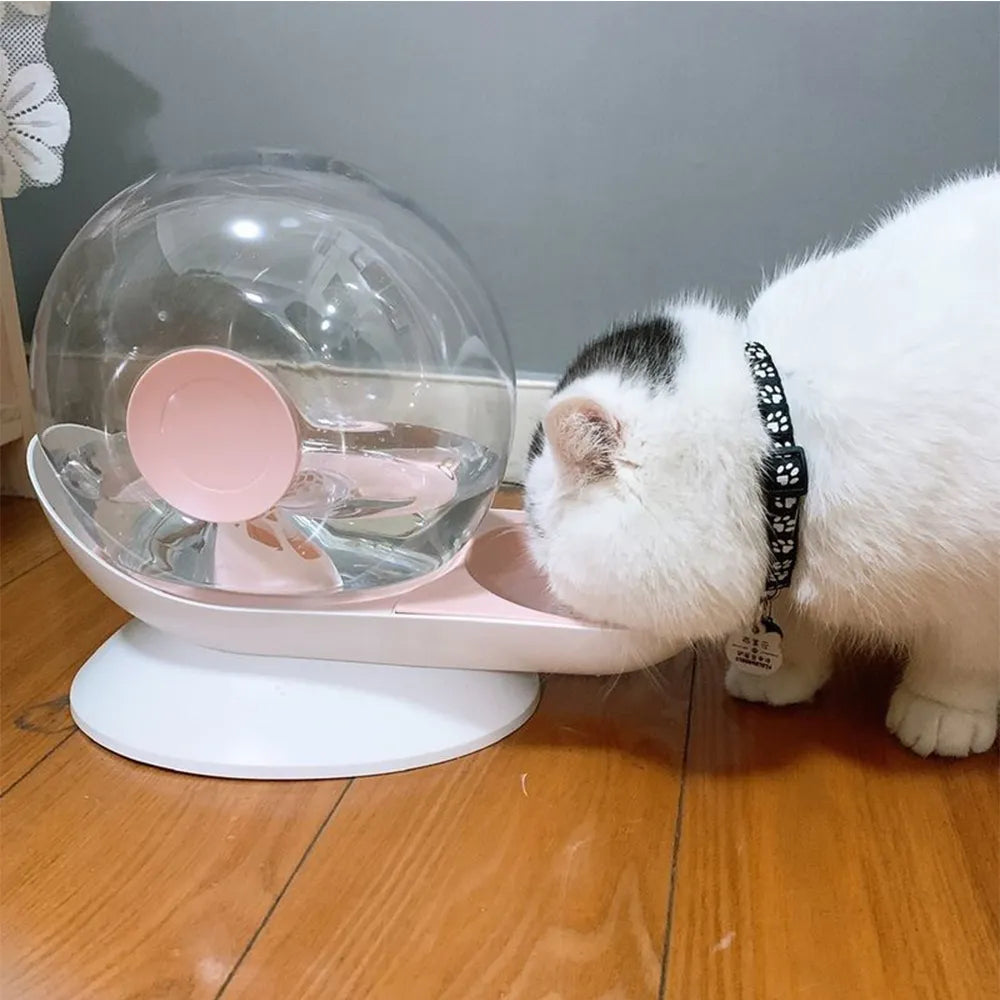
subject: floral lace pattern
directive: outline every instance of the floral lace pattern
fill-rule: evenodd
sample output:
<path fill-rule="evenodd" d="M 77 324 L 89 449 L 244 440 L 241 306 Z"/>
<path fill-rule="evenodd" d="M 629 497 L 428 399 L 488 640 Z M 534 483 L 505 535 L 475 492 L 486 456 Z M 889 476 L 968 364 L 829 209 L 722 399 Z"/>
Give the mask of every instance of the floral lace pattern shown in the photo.
<path fill-rule="evenodd" d="M 63 150 L 70 135 L 70 114 L 59 93 L 55 74 L 46 59 L 44 36 L 48 23 L 50 3 L 44 2 L 12 2 L 0 0 L 0 197 L 13 198 L 28 186 L 51 186 L 61 181 L 63 166 Z"/>

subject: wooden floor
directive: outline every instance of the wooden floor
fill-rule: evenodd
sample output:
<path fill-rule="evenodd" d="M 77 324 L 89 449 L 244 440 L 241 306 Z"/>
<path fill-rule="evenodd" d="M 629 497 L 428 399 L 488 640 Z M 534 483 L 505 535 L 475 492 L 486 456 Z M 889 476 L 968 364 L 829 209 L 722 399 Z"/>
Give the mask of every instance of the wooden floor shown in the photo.
<path fill-rule="evenodd" d="M 999 996 L 998 925 L 1000 918 L 1000 798 L 996 752 L 961 762 L 923 761 L 900 749 L 881 727 L 890 675 L 877 664 L 849 664 L 815 706 L 782 711 L 735 703 L 724 695 L 717 665 L 684 661 L 621 679 L 549 678 L 536 717 L 503 744 L 455 762 L 399 775 L 344 781 L 273 784 L 200 779 L 137 766 L 99 749 L 74 729 L 66 703 L 72 674 L 125 616 L 88 583 L 59 549 L 33 503 L 7 500 L 2 506 L 2 718 L 0 728 L 2 811 L 2 941 L 0 993 L 4 1000 L 176 1000 L 183 998 L 398 1000 L 846 1000 L 974 1000 Z"/>

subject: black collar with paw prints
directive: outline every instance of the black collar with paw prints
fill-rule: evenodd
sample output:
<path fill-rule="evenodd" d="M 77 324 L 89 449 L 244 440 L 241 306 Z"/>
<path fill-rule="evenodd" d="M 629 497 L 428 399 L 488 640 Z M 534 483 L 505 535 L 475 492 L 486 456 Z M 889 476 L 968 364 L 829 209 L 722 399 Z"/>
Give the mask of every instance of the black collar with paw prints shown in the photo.
<path fill-rule="evenodd" d="M 772 445 L 761 467 L 761 491 L 765 513 L 770 559 L 764 591 L 764 608 L 768 607 L 780 590 L 789 587 L 797 555 L 800 505 L 808 490 L 808 476 L 805 452 L 795 442 L 789 408 L 780 376 L 768 351 L 759 342 L 746 343 L 744 350 L 756 388 L 758 411 Z"/>
<path fill-rule="evenodd" d="M 770 675 L 782 667 L 782 631 L 771 616 L 772 604 L 778 593 L 790 585 L 798 548 L 799 507 L 809 485 L 804 450 L 795 443 L 790 414 L 784 389 L 776 367 L 768 351 L 760 343 L 753 342 L 745 344 L 745 355 L 755 384 L 758 409 L 771 445 L 762 462 L 760 484 L 766 522 L 769 561 L 764 589 L 757 620 L 749 628 L 731 635 L 726 644 L 726 655 L 731 667 L 748 674 Z"/>

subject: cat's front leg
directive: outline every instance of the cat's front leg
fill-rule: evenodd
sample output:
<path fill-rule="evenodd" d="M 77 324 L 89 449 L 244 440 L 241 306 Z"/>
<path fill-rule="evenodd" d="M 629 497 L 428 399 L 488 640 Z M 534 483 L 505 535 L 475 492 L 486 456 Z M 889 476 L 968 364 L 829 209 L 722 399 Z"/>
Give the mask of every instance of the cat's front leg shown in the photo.
<path fill-rule="evenodd" d="M 996 739 L 998 703 L 1000 696 L 1000 666 L 997 662 L 997 640 L 995 624 L 967 620 L 962 628 L 928 630 L 913 643 L 909 661 L 900 684 L 892 695 L 886 721 L 887 726 L 903 744 L 922 756 L 933 754 L 959 757 L 988 750 Z"/>
<path fill-rule="evenodd" d="M 774 613 L 784 633 L 782 644 L 782 664 L 778 670 L 766 675 L 750 674 L 731 664 L 727 669 L 724 685 L 730 694 L 740 699 L 778 706 L 810 701 L 832 674 L 832 639 L 826 632 L 798 613 L 791 612 L 785 602 L 780 602 Z"/>

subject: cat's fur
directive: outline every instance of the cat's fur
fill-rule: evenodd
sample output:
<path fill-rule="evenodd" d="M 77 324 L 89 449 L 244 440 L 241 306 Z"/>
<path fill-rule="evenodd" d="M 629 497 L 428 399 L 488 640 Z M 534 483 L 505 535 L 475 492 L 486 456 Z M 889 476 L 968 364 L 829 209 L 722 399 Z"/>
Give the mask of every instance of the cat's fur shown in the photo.
<path fill-rule="evenodd" d="M 738 697 L 781 704 L 809 699 L 830 676 L 830 637 L 837 629 L 906 646 L 909 664 L 888 708 L 887 726 L 919 754 L 961 755 L 988 749 L 996 736 L 1000 672 L 1000 174 L 993 172 L 961 179 L 906 203 L 862 239 L 839 251 L 819 254 L 778 276 L 741 316 L 707 300 L 685 300 L 630 321 L 585 348 L 557 389 L 536 440 L 525 484 L 532 550 L 556 597 L 584 615 L 657 634 L 667 649 L 701 639 L 720 639 L 755 619 L 769 559 L 757 476 L 767 444 L 743 347 L 758 340 L 771 352 L 784 383 L 797 442 L 807 454 L 811 485 L 802 509 L 798 563 L 778 618 L 785 630 L 786 665 L 768 677 L 729 671 L 726 687 Z"/>

